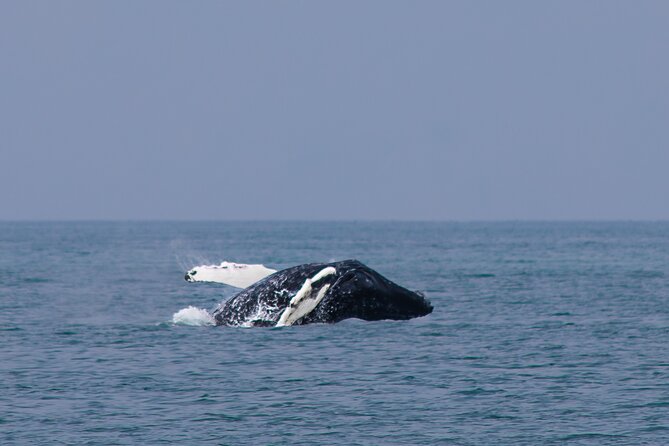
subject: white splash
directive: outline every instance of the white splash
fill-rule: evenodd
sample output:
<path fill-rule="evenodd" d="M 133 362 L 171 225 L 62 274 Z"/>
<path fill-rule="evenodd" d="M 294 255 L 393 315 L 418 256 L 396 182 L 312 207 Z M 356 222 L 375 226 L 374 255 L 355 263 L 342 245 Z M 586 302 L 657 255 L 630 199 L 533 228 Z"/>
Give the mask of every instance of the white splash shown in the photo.
<path fill-rule="evenodd" d="M 205 310 L 192 306 L 180 310 L 173 315 L 172 322 L 177 325 L 198 326 L 202 326 L 215 325 L 215 321 L 211 314 Z"/>
<path fill-rule="evenodd" d="M 291 325 L 298 320 L 308 314 L 318 305 L 325 295 L 330 286 L 329 284 L 324 285 L 314 297 L 312 284 L 324 277 L 336 273 L 335 267 L 326 267 L 311 278 L 307 278 L 301 288 L 291 300 L 289 305 L 285 309 L 276 325 L 278 327 Z"/>
<path fill-rule="evenodd" d="M 256 309 L 255 313 L 250 316 L 245 320 L 238 325 L 244 327 L 251 327 L 255 326 L 255 321 L 271 320 L 272 317 L 278 312 L 279 308 L 275 306 L 260 304 Z"/>
<path fill-rule="evenodd" d="M 275 270 L 268 268 L 261 264 L 241 264 L 223 261 L 220 265 L 202 265 L 194 267 L 186 273 L 186 280 L 190 282 L 212 282 L 221 283 L 239 288 L 245 288 L 266 277 L 276 272 Z"/>

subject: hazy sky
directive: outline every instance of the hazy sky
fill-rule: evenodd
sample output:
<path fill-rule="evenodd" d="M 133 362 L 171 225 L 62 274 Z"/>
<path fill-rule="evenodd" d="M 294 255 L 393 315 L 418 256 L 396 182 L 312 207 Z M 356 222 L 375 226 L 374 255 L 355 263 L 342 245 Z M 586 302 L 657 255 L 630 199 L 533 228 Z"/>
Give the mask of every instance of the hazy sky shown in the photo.
<path fill-rule="evenodd" d="M 652 219 L 669 219 L 669 1 L 632 1 L 248 1 L 5 1 L 0 2 L 0 219 Z"/>

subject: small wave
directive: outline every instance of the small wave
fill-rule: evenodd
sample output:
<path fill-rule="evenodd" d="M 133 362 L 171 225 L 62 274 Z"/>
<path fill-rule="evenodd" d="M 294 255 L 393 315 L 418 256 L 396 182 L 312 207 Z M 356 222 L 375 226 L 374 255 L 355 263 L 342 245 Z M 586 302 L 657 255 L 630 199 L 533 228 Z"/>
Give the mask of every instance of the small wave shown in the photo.
<path fill-rule="evenodd" d="M 215 321 L 211 314 L 205 310 L 192 306 L 180 310 L 173 315 L 172 322 L 177 325 L 196 326 L 204 326 L 215 325 Z"/>
<path fill-rule="evenodd" d="M 23 281 L 25 283 L 33 284 L 44 283 L 50 282 L 50 280 L 45 278 L 37 277 L 26 277 L 28 278 L 24 278 Z"/>

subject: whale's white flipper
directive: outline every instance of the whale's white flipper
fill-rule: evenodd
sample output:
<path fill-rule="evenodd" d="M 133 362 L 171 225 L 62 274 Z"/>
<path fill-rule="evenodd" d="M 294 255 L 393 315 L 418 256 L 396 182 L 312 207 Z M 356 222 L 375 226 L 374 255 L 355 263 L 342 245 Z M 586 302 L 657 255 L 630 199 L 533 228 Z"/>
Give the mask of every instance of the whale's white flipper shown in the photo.
<path fill-rule="evenodd" d="M 185 279 L 190 282 L 212 282 L 221 283 L 239 288 L 245 288 L 266 277 L 277 271 L 260 264 L 241 264 L 223 261 L 220 265 L 205 265 L 197 266 L 186 273 Z"/>
<path fill-rule="evenodd" d="M 337 273 L 335 267 L 326 267 L 311 278 L 307 278 L 301 288 L 291 300 L 289 305 L 285 309 L 276 325 L 277 326 L 287 326 L 291 325 L 301 318 L 308 314 L 318 305 L 325 295 L 330 286 L 328 283 L 323 286 L 315 293 L 312 285 L 320 279 L 329 275 Z"/>

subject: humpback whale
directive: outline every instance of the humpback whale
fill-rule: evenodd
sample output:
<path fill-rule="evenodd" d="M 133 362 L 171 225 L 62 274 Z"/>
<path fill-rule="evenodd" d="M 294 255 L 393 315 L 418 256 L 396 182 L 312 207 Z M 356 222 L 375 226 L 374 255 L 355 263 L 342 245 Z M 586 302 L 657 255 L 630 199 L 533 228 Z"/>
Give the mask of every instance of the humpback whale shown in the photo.
<path fill-rule="evenodd" d="M 272 273 L 244 289 L 228 300 L 221 303 L 212 314 L 216 325 L 237 326 L 283 326 L 313 323 L 334 323 L 349 318 L 357 318 L 369 321 L 388 319 L 405 320 L 430 314 L 434 308 L 420 292 L 414 292 L 399 286 L 357 260 L 346 260 L 341 262 L 303 264 Z"/>

